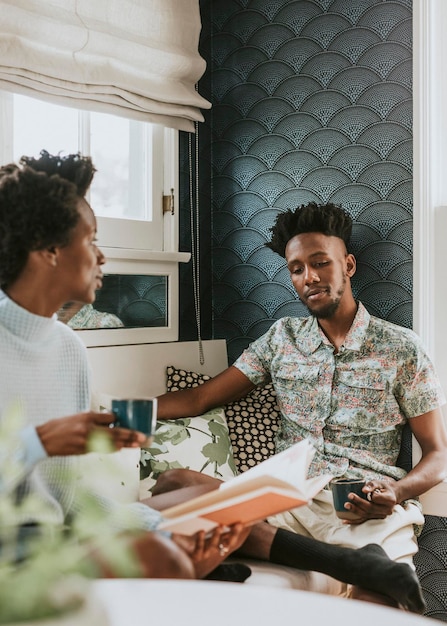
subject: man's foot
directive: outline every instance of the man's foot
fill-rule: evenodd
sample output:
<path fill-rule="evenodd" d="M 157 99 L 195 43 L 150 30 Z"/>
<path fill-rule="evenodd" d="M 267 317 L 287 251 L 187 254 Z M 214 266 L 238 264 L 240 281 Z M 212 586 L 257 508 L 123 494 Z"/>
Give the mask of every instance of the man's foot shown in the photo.
<path fill-rule="evenodd" d="M 417 613 L 423 613 L 425 609 L 425 603 L 419 581 L 414 570 L 407 563 L 397 563 L 391 560 L 380 546 L 372 543 L 355 551 L 355 556 L 352 565 L 352 570 L 355 575 L 355 580 L 349 581 L 356 585 L 391 597 L 404 609 Z"/>

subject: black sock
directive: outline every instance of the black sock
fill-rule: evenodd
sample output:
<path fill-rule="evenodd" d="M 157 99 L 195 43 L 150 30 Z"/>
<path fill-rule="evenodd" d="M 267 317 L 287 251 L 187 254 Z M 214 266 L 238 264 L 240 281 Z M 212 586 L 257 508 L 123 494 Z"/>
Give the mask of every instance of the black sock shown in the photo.
<path fill-rule="evenodd" d="M 222 563 L 205 577 L 206 580 L 216 580 L 242 583 L 252 574 L 251 569 L 247 565 L 240 563 Z"/>
<path fill-rule="evenodd" d="M 329 544 L 282 529 L 277 529 L 271 548 L 270 561 L 304 570 L 321 572 L 341 581 L 362 587 L 393 598 L 406 609 L 419 613 L 423 612 L 425 605 L 417 576 L 408 564 L 392 562 L 380 546 L 371 544 L 357 550 Z"/>
<path fill-rule="evenodd" d="M 270 558 L 272 562 L 279 563 L 305 570 L 322 572 L 345 583 L 356 583 L 352 579 L 353 571 L 346 571 L 345 564 L 343 558 L 347 551 L 354 553 L 354 550 L 351 550 L 319 541 L 312 538 L 305 537 L 280 528 L 276 533 L 271 547 Z"/>

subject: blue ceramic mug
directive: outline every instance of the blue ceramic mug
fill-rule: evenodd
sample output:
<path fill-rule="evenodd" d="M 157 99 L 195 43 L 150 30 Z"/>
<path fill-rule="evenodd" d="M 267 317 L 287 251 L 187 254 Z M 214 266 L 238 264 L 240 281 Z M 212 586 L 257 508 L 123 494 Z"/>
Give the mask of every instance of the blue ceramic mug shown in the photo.
<path fill-rule="evenodd" d="M 348 493 L 353 493 L 365 499 L 366 499 L 367 494 L 362 491 L 362 489 L 366 481 L 361 479 L 360 480 L 352 479 L 340 479 L 332 481 L 331 486 L 333 496 L 334 506 L 337 517 L 343 519 L 352 520 L 357 518 L 358 516 L 344 507 L 345 503 L 350 502 L 348 498 Z"/>
<path fill-rule="evenodd" d="M 116 419 L 114 425 L 115 426 L 139 431 L 147 435 L 147 440 L 146 445 L 150 445 L 152 441 L 156 426 L 157 414 L 157 398 L 151 399 L 112 399 L 111 410 L 115 415 Z"/>

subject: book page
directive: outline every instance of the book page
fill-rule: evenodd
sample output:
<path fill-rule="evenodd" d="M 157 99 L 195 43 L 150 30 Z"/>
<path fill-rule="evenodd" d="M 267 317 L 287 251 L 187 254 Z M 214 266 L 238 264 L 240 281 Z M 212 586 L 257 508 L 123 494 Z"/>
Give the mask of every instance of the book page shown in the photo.
<path fill-rule="evenodd" d="M 270 476 L 256 476 L 251 480 L 240 483 L 231 479 L 229 488 L 223 490 L 222 487 L 208 492 L 160 511 L 164 517 L 171 518 L 190 513 L 195 513 L 199 515 L 214 508 L 218 508 L 221 504 L 235 498 L 250 499 L 252 492 L 266 487 L 280 489 L 287 489 L 293 493 L 294 497 L 300 500 L 308 500 L 300 491 L 295 489 L 289 484 Z"/>
<path fill-rule="evenodd" d="M 287 484 L 294 487 L 299 491 L 303 490 L 310 464 L 316 450 L 308 440 L 304 439 L 285 450 L 272 456 L 266 460 L 252 468 L 222 484 L 220 491 L 233 486 L 236 483 L 241 483 L 252 480 L 254 477 L 263 476 L 273 476 Z"/>
<path fill-rule="evenodd" d="M 306 501 L 297 496 L 295 490 L 264 486 L 244 494 L 226 499 L 218 503 L 202 507 L 199 512 L 193 510 L 188 513 L 165 520 L 160 524 L 158 528 L 184 534 L 192 534 L 200 530 L 208 531 L 211 527 L 219 525 L 228 526 L 238 522 L 248 525 L 264 520 L 267 516 L 306 504 Z"/>
<path fill-rule="evenodd" d="M 161 511 L 165 518 L 171 519 L 187 515 L 206 516 L 213 511 L 220 511 L 226 507 L 229 511 L 235 502 L 251 502 L 257 493 L 283 493 L 287 492 L 287 496 L 292 499 L 281 511 L 308 503 L 331 479 L 331 475 L 322 475 L 309 480 L 306 478 L 309 465 L 314 453 L 313 447 L 306 439 L 285 451 L 269 459 L 240 475 L 224 483 L 217 489 Z M 280 512 L 269 504 L 268 497 L 263 504 L 263 517 Z M 234 512 L 231 523 L 241 521 Z M 292 476 L 293 484 L 290 479 Z"/>

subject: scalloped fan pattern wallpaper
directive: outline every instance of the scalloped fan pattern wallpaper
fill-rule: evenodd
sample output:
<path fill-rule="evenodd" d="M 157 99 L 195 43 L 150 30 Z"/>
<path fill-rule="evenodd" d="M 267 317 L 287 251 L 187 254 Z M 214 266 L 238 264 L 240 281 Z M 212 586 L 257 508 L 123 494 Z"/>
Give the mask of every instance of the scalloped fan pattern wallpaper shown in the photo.
<path fill-rule="evenodd" d="M 412 9 L 410 0 L 210 0 L 201 2 L 202 22 L 201 52 L 209 65 L 199 91 L 214 104 L 198 132 L 199 142 L 195 153 L 195 140 L 183 135 L 181 149 L 181 244 L 183 250 L 191 250 L 191 232 L 188 151 L 199 164 L 199 215 L 201 239 L 200 281 L 202 337 L 227 338 L 230 363 L 277 318 L 287 315 L 307 315 L 307 310 L 296 297 L 283 259 L 264 246 L 277 213 L 309 201 L 338 203 L 348 210 L 355 221 L 351 251 L 357 256 L 358 270 L 353 282 L 354 293 L 373 314 L 405 326 L 412 326 Z M 190 266 L 181 271 L 181 339 L 197 338 Z"/>

